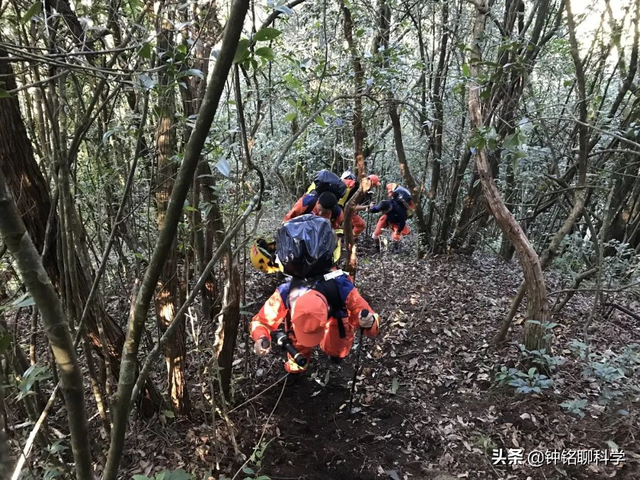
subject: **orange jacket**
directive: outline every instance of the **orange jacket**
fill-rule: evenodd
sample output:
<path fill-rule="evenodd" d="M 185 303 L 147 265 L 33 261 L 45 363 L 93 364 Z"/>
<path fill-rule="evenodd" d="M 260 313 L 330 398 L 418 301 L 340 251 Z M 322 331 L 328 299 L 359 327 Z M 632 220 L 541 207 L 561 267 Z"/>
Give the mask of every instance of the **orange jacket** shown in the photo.
<path fill-rule="evenodd" d="M 315 193 L 311 194 L 306 194 L 297 201 L 289 212 L 285 215 L 284 220 L 285 222 L 297 217 L 308 213 L 319 216 L 318 209 L 317 195 Z M 342 209 L 337 204 L 329 215 L 322 215 L 322 217 L 330 221 L 333 229 L 338 229 L 344 218 Z"/>
<path fill-rule="evenodd" d="M 253 318 L 250 327 L 251 336 L 254 341 L 264 336 L 270 337 L 270 332 L 277 330 L 288 314 L 290 306 L 289 302 L 290 280 L 280 285 Z M 365 309 L 374 314 L 370 306 L 359 293 L 347 275 L 342 275 L 333 279 L 337 284 L 339 294 L 343 300 L 348 317 L 342 320 L 350 333 L 359 328 L 360 312 Z M 379 327 L 379 319 L 376 319 L 372 328 L 365 330 L 365 335 L 372 338 L 378 335 Z M 329 321 L 328 326 L 333 322 Z"/>

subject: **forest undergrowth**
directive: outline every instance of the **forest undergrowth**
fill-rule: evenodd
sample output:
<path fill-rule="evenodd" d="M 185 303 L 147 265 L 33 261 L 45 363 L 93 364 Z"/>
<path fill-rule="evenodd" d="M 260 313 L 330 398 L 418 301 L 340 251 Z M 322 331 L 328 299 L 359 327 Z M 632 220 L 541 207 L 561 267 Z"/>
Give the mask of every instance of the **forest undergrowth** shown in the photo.
<path fill-rule="evenodd" d="M 485 252 L 469 256 L 440 255 L 417 261 L 408 244 L 402 253 L 375 253 L 369 238 L 362 241 L 356 285 L 384 321 L 377 340 L 365 339 L 351 415 L 347 406 L 357 347 L 343 364 L 335 365 L 316 351 L 309 372 L 297 382 L 286 382 L 283 366 L 284 353 L 277 352 L 264 359 L 249 353 L 235 361 L 234 404 L 214 432 L 208 411 L 199 408 L 195 418 L 174 418 L 170 411 L 149 422 L 132 422 L 122 478 L 181 468 L 198 478 L 283 479 L 436 479 L 465 478 L 488 479 L 551 479 L 638 478 L 640 445 L 637 439 L 640 426 L 636 395 L 630 395 L 621 378 L 604 379 L 594 370 L 625 367 L 632 389 L 639 356 L 627 347 L 640 341 L 640 327 L 634 319 L 618 312 L 605 320 L 597 318 L 589 329 L 591 360 L 582 359 L 584 326 L 593 301 L 577 294 L 550 327 L 554 348 L 544 367 L 534 358 L 535 373 L 522 364 L 522 315 L 518 316 L 508 344 L 495 348 L 491 342 L 523 276 L 517 267 Z M 531 450 L 607 450 L 615 447 L 625 450 L 625 465 L 547 465 L 536 468 L 526 465 L 493 465 L 493 449 L 524 449 L 524 459 Z M 270 295 L 278 279 L 247 269 L 247 302 L 244 313 L 248 319 Z M 206 366 L 205 355 L 194 355 L 189 375 L 197 376 Z M 192 398 L 205 398 L 209 386 L 193 381 Z M 550 290 L 560 290 L 558 275 L 548 274 Z M 239 352 L 245 351 L 245 333 L 241 333 Z M 162 380 L 162 366 L 155 370 L 156 381 Z M 240 455 L 233 454 L 235 441 Z"/>

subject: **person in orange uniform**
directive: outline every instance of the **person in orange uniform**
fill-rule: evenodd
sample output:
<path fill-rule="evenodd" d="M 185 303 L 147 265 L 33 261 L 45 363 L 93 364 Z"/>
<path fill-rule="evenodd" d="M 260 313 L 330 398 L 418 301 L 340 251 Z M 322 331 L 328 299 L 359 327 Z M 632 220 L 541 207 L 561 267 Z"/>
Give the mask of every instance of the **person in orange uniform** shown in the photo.
<path fill-rule="evenodd" d="M 409 227 L 406 223 L 407 219 L 407 210 L 404 204 L 391 200 L 383 200 L 376 206 L 371 207 L 370 210 L 373 214 L 379 212 L 383 213 L 376 226 L 373 236 L 375 246 L 379 251 L 379 238 L 384 228 L 389 228 L 392 232 L 392 238 L 393 242 L 397 242 L 405 235 L 409 235 L 411 232 Z"/>
<path fill-rule="evenodd" d="M 363 329 L 365 335 L 372 338 L 378 335 L 379 327 L 379 317 L 362 297 L 351 280 L 345 273 L 338 270 L 308 284 L 303 284 L 300 280 L 294 279 L 281 284 L 253 318 L 250 328 L 251 336 L 255 343 L 254 350 L 258 355 L 267 355 L 271 348 L 271 333 L 277 331 L 285 321 L 286 331 L 294 348 L 307 359 L 306 365 L 301 367 L 289 353 L 284 369 L 290 373 L 303 373 L 308 366 L 312 349 L 317 346 L 337 364 L 349 354 L 354 340 L 354 331 L 359 328 Z"/>
<path fill-rule="evenodd" d="M 300 215 L 309 214 L 313 214 L 325 218 L 329 221 L 334 229 L 338 229 L 344 218 L 342 209 L 338 204 L 338 199 L 332 192 L 325 192 L 319 195 L 315 192 L 306 194 L 297 201 L 289 212 L 284 216 L 284 223 Z"/>
<path fill-rule="evenodd" d="M 355 206 L 355 213 L 353 214 L 351 219 L 354 237 L 357 237 L 365 230 L 366 226 L 364 219 L 358 215 L 358 211 L 363 211 L 368 209 L 373 197 L 373 193 L 370 189 L 361 201 L 359 205 Z M 342 174 L 341 179 L 347 187 L 347 193 L 339 201 L 339 205 L 344 209 L 346 204 L 355 194 L 359 187 L 359 182 L 355 176 L 351 171 L 347 170 Z M 376 187 L 380 185 L 380 181 L 378 175 L 372 174 L 367 177 L 371 182 L 372 187 Z"/>

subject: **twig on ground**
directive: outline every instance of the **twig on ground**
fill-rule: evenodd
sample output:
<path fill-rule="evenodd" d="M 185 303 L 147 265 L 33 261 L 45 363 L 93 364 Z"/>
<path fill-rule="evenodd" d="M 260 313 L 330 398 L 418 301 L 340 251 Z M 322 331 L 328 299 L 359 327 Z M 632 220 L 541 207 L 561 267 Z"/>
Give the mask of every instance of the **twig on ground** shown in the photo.
<path fill-rule="evenodd" d="M 242 471 L 246 466 L 257 451 L 261 444 L 267 429 L 270 421 L 281 399 L 286 387 L 286 381 L 283 386 L 279 396 L 266 421 L 263 428 L 261 435 L 252 453 L 236 472 L 232 478 L 232 480 L 235 480 L 236 478 Z M 283 378 L 287 378 L 289 374 L 286 374 Z"/>

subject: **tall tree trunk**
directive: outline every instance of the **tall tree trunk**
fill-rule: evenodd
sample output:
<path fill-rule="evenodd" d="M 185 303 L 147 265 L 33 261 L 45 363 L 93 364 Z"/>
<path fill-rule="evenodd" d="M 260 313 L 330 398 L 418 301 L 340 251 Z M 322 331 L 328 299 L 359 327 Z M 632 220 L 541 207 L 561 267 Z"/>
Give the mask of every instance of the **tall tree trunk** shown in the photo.
<path fill-rule="evenodd" d="M 159 231 L 164 227 L 166 212 L 177 169 L 174 159 L 176 138 L 175 129 L 175 92 L 172 80 L 164 68 L 159 75 L 159 118 L 156 133 L 156 167 L 155 190 L 157 223 Z M 188 392 L 185 379 L 186 363 L 186 331 L 183 323 L 164 348 L 164 354 L 168 377 L 169 393 L 172 407 L 176 413 L 187 414 L 190 409 Z M 177 238 L 174 238 L 165 258 L 155 295 L 155 305 L 158 327 L 161 334 L 165 332 L 179 307 L 179 287 Z M 163 65 L 168 66 L 166 59 L 172 57 L 173 44 L 171 26 L 169 19 L 160 17 L 158 21 L 162 23 L 158 28 L 158 57 Z"/>
<path fill-rule="evenodd" d="M 514 131 L 512 122 L 525 86 L 525 82 L 535 64 L 536 57 L 543 45 L 553 38 L 556 27 L 561 20 L 562 4 L 555 18 L 555 24 L 548 22 L 548 9 L 550 0 L 541 0 L 535 4 L 536 21 L 531 35 L 526 42 L 526 46 L 515 52 L 511 49 L 504 49 L 499 58 L 500 68 L 496 71 L 497 79 L 486 87 L 492 92 L 488 110 L 492 112 L 501 105 L 500 112 L 496 117 L 498 135 L 504 138 L 508 134 Z M 478 173 L 474 172 L 459 220 L 451 242 L 451 248 L 460 249 L 466 244 L 472 252 L 478 237 L 470 234 L 480 227 L 470 228 L 479 219 L 481 224 L 486 221 L 485 202 L 482 196 L 483 191 L 481 187 Z M 505 34 L 512 35 L 518 20 L 519 35 L 524 36 L 522 21 L 522 10 L 524 6 L 522 0 L 510 0 L 505 3 L 504 20 L 501 28 Z M 499 151 L 489 156 L 493 179 L 498 177 L 500 162 Z M 504 68 L 514 56 L 519 56 L 524 68 L 503 73 Z M 543 29 L 547 23 L 551 24 L 549 31 L 543 36 Z"/>
<path fill-rule="evenodd" d="M 418 254 L 420 258 L 424 253 L 425 247 L 428 243 L 429 239 L 427 235 L 426 222 L 422 206 L 421 197 L 422 187 L 416 183 L 409 166 L 406 157 L 403 141 L 400 119 L 397 108 L 397 103 L 390 93 L 387 98 L 389 103 L 388 110 L 392 124 L 394 133 L 394 137 L 400 170 L 405 183 L 412 193 L 420 238 Z"/>
<path fill-rule="evenodd" d="M 506 166 L 505 192 L 506 204 L 509 211 L 513 213 L 513 207 L 516 202 L 515 195 L 516 197 L 515 178 L 513 167 L 513 162 L 507 161 Z M 503 234 L 501 241 L 500 254 L 505 261 L 509 262 L 512 258 L 515 250 L 507 235 Z"/>
<path fill-rule="evenodd" d="M 509 238 L 513 244 L 519 257 L 527 286 L 527 292 L 529 297 L 528 308 L 526 318 L 537 322 L 527 321 L 525 328 L 525 347 L 530 350 L 539 350 L 546 347 L 547 342 L 544 335 L 543 323 L 549 321 L 550 315 L 546 287 L 539 258 L 522 229 L 502 200 L 491 171 L 486 147 L 477 152 L 476 164 L 487 206 L 501 229 Z M 481 5 L 476 5 L 476 17 L 474 27 L 473 57 L 470 62 L 471 77 L 476 80 L 479 76 L 479 66 L 482 60 L 480 42 L 485 30 L 488 11 L 485 2 Z M 480 86 L 470 82 L 468 91 L 469 99 L 468 104 L 472 127 L 478 129 L 484 126 L 480 93 Z"/>
<path fill-rule="evenodd" d="M 77 478 L 83 480 L 92 480 L 92 465 L 82 375 L 78 364 L 72 339 L 65 320 L 61 302 L 45 270 L 39 253 L 32 242 L 20 217 L 19 211 L 14 203 L 4 176 L 0 170 L 0 234 L 16 261 L 17 268 L 41 315 L 44 331 L 47 336 L 59 369 L 71 437 L 71 443 Z M 7 125 L 5 120 L 11 120 L 24 129 L 15 98 L 0 100 L 0 117 L 5 118 L 1 123 Z"/>
<path fill-rule="evenodd" d="M 437 253 L 443 253 L 448 245 L 451 227 L 453 223 L 458 197 L 459 190 L 467 168 L 471 158 L 471 152 L 468 148 L 463 155 L 461 160 L 455 164 L 452 174 L 452 186 L 444 209 L 443 220 L 438 241 L 434 250 Z"/>
<path fill-rule="evenodd" d="M 0 99 L 2 114 L 0 117 L 0 169 L 4 174 L 26 228 L 36 248 L 40 253 L 44 250 L 43 265 L 54 286 L 59 292 L 63 292 L 63 283 L 57 259 L 57 243 L 58 217 L 49 195 L 47 183 L 35 159 L 22 119 L 17 98 Z M 101 322 L 108 344 L 106 348 L 110 356 L 110 365 L 114 376 L 118 379 L 122 347 L 124 343 L 124 333 L 118 323 L 106 311 L 101 301 L 97 299 L 86 320 L 87 333 L 98 355 L 102 355 L 103 349 L 99 331 Z M 90 285 L 90 266 L 83 264 L 78 251 L 74 251 L 74 261 L 77 265 L 79 296 L 83 305 L 88 297 Z M 146 416 L 151 416 L 158 410 L 161 398 L 151 382 L 148 382 L 141 405 L 141 411 Z M 0 82 L 4 82 L 3 89 L 8 90 L 16 88 L 13 71 L 8 61 L 1 58 L 7 58 L 7 53 L 0 49 Z M 50 243 L 45 248 L 45 238 Z"/>
<path fill-rule="evenodd" d="M 448 19 L 449 7 L 447 2 L 442 2 L 442 32 L 438 64 L 433 85 L 433 101 L 435 109 L 435 123 L 432 138 L 432 143 L 434 154 L 432 166 L 431 181 L 428 195 L 429 203 L 428 211 L 426 219 L 426 230 L 425 234 L 431 237 L 431 233 L 436 202 L 436 198 L 440 179 L 443 145 L 444 112 L 443 107 L 443 96 L 445 77 L 444 79 L 447 55 L 447 47 L 449 35 L 448 26 Z"/>
<path fill-rule="evenodd" d="M 354 153 L 356 176 L 360 179 L 366 175 L 365 156 L 365 143 L 366 133 L 363 124 L 363 117 L 362 94 L 364 91 L 364 71 L 353 35 L 353 22 L 350 9 L 343 0 L 339 0 L 344 16 L 344 35 L 348 45 L 352 63 L 354 76 L 353 80 L 354 86 L 354 105 L 352 125 L 353 125 L 354 145 Z"/>
<path fill-rule="evenodd" d="M 577 165 L 572 166 L 564 176 L 570 178 L 569 173 L 578 170 L 578 183 L 573 207 L 562 226 L 554 236 L 541 258 L 541 265 L 543 269 L 550 265 L 566 235 L 570 233 L 575 223 L 580 216 L 587 201 L 587 193 L 585 189 L 587 172 L 587 161 L 590 148 L 589 144 L 588 113 L 586 97 L 586 85 L 583 65 L 580 56 L 575 31 L 575 26 L 570 1 L 566 0 L 563 4 L 567 10 L 567 17 L 569 29 L 570 50 L 576 73 L 579 101 L 579 121 L 576 126 L 579 136 L 579 148 Z M 499 332 L 494 339 L 494 343 L 499 343 L 505 341 L 512 319 L 514 318 L 520 304 L 528 290 L 523 281 Z"/>
<path fill-rule="evenodd" d="M 164 257 L 174 241 L 179 221 L 182 216 L 183 206 L 194 177 L 203 148 L 216 113 L 219 101 L 222 94 L 238 43 L 244 20 L 249 4 L 248 0 L 235 0 L 230 8 L 230 13 L 225 30 L 220 51 L 191 136 L 185 148 L 184 158 L 180 167 L 167 209 L 164 226 L 160 232 L 137 296 L 130 316 L 123 356 L 114 411 L 110 445 L 103 480 L 115 480 L 124 447 L 126 428 L 132 392 L 135 385 L 138 349 L 148 310 L 155 289 L 156 283 L 162 272 Z"/>

